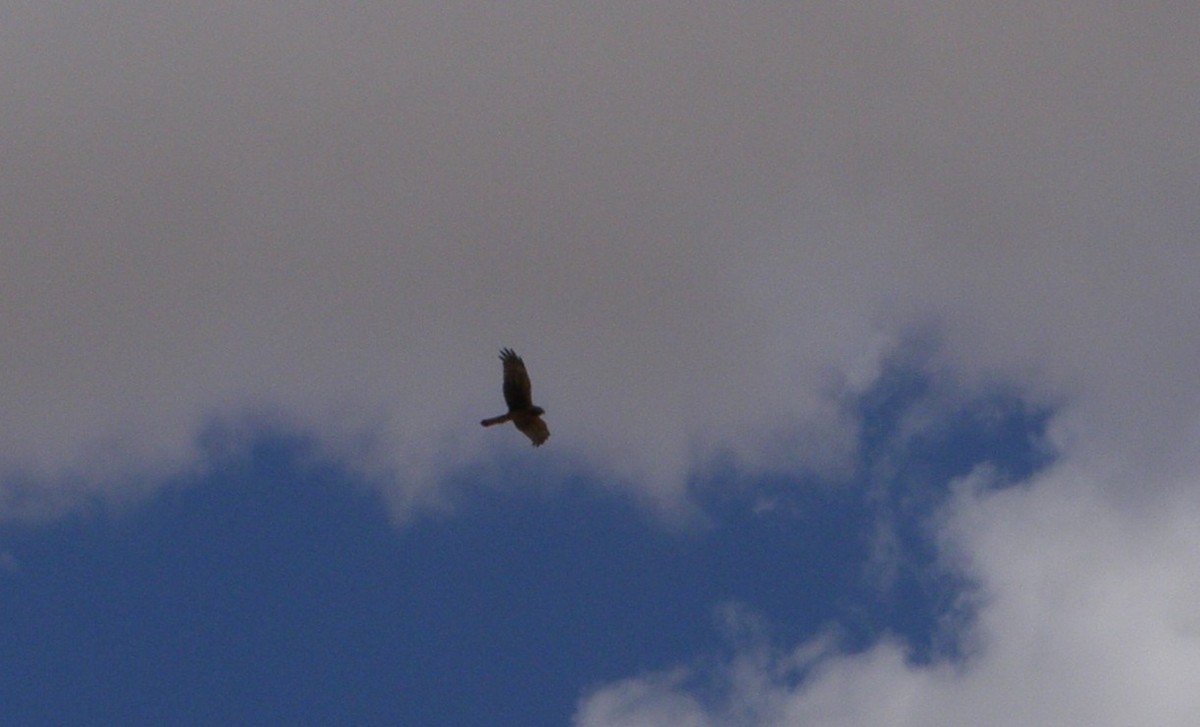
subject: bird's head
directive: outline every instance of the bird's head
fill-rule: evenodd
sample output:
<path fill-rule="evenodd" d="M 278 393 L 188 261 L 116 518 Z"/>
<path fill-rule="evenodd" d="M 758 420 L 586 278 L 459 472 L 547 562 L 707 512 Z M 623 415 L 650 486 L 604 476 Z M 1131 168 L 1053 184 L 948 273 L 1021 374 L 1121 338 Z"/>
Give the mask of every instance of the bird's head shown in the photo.
<path fill-rule="evenodd" d="M 539 406 L 534 406 L 531 410 L 534 415 L 540 416 L 545 414 L 545 410 Z"/>

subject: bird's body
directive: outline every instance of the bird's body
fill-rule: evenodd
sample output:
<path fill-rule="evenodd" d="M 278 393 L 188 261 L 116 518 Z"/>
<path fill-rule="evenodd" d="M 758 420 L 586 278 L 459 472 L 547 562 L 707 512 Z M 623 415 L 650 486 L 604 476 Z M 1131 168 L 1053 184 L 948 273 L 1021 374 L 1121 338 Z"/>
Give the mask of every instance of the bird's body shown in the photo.
<path fill-rule="evenodd" d="M 535 447 L 544 443 L 549 437 L 549 429 L 541 417 L 546 411 L 532 403 L 531 382 L 523 360 L 510 349 L 501 349 L 500 358 L 503 364 L 503 395 L 509 411 L 505 414 L 482 420 L 481 425 L 486 427 L 512 421 L 517 428 L 529 438 Z"/>

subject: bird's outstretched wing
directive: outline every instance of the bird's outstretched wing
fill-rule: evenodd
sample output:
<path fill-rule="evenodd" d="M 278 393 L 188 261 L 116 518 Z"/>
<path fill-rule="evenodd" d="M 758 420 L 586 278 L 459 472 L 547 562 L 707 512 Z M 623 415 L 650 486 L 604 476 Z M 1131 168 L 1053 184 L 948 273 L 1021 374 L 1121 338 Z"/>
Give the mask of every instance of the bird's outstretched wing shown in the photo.
<path fill-rule="evenodd" d="M 500 358 L 503 363 L 503 392 L 504 398 L 510 412 L 515 412 L 529 409 L 533 406 L 532 397 L 531 382 L 523 360 L 513 350 L 506 348 L 501 350 Z"/>

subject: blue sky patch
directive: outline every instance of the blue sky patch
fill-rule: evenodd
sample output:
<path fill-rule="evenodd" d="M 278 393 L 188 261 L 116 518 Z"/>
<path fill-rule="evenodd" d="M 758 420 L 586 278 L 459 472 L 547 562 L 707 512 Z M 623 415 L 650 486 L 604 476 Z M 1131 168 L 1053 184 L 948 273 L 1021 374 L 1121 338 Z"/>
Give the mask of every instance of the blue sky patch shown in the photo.
<path fill-rule="evenodd" d="M 707 527 L 680 531 L 664 527 L 622 495 L 585 479 L 532 491 L 490 486 L 469 488 L 452 514 L 420 517 L 397 528 L 380 500 L 335 463 L 315 461 L 311 444 L 303 438 L 264 432 L 249 447 L 221 457 L 205 477 L 173 483 L 144 505 L 120 512 L 94 512 L 38 527 L 8 526 L 2 546 L 17 566 L 0 572 L 0 698 L 15 723 L 338 723 L 562 725 L 590 686 L 719 654 L 728 644 L 719 616 L 730 607 L 754 616 L 773 645 L 795 644 L 833 626 L 847 649 L 865 648 L 886 632 L 904 637 L 918 661 L 953 653 L 939 629 L 966 583 L 959 575 L 939 570 L 925 521 L 946 498 L 948 482 L 986 461 L 1011 482 L 1021 480 L 1045 461 L 1038 448 L 1047 417 L 1008 395 L 955 403 L 918 369 L 896 365 L 858 404 L 863 423 L 862 462 L 854 482 L 824 483 L 773 479 L 731 489 L 711 481 L 697 488 L 710 521 Z M 787 506 L 761 512 L 739 494 L 767 491 Z M 904 430 L 916 411 L 935 407 L 926 427 Z M 881 557 L 891 575 L 878 577 Z M 881 556 L 881 531 L 891 540 Z"/>

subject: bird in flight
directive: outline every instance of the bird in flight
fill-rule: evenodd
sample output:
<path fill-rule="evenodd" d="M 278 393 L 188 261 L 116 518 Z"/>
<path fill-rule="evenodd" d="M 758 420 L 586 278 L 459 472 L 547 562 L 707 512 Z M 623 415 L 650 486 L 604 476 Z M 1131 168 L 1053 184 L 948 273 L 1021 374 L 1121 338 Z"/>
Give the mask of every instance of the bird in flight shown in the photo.
<path fill-rule="evenodd" d="M 546 411 L 532 403 L 531 382 L 523 360 L 511 349 L 505 348 L 500 351 L 500 359 L 503 364 L 503 395 L 509 411 L 505 414 L 482 420 L 481 425 L 486 427 L 512 421 L 518 430 L 525 434 L 532 442 L 535 447 L 544 443 L 550 436 L 548 427 L 541 417 Z"/>

